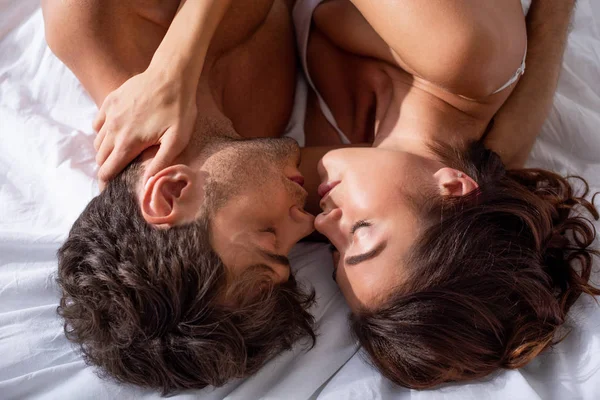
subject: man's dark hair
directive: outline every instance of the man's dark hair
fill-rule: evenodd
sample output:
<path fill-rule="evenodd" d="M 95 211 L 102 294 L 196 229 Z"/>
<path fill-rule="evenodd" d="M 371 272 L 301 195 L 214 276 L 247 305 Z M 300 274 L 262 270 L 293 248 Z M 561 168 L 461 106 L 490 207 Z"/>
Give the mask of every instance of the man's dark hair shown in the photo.
<path fill-rule="evenodd" d="M 483 377 L 500 368 L 510 369 L 523 367 L 541 352 L 564 337 L 561 328 L 570 308 L 582 293 L 598 296 L 600 291 L 589 283 L 592 271 L 592 261 L 599 251 L 592 249 L 596 231 L 583 212 L 597 220 L 599 216 L 595 206 L 584 198 L 588 193 L 587 183 L 582 179 L 585 189 L 581 195 L 575 195 L 573 187 L 567 179 L 549 171 L 538 169 L 505 170 L 499 157 L 478 142 L 470 145 L 466 151 L 459 151 L 447 146 L 434 146 L 433 151 L 445 165 L 467 173 L 480 187 L 465 197 L 431 196 L 413 204 L 424 225 L 403 264 L 408 278 L 378 307 L 362 310 L 351 316 L 353 331 L 377 368 L 388 378 L 399 385 L 417 389 L 429 388 L 445 382 L 455 382 Z"/>
<path fill-rule="evenodd" d="M 254 373 L 272 356 L 291 347 L 294 342 L 304 337 L 316 340 L 313 330 L 314 318 L 306 311 L 314 301 L 314 291 L 307 294 L 300 289 L 293 276 L 284 284 L 276 285 L 259 270 L 249 270 L 234 279 L 228 277 L 224 265 L 210 245 L 210 218 L 206 216 L 193 223 L 168 229 L 159 229 L 148 224 L 143 217 L 134 190 L 140 168 L 133 165 L 108 185 L 100 195 L 93 199 L 74 224 L 66 241 L 58 252 L 58 282 L 63 294 L 58 311 L 63 318 L 67 339 L 79 344 L 86 362 L 98 366 L 102 375 L 112 377 L 120 381 L 160 390 L 165 394 L 180 389 L 202 388 L 208 385 L 219 386 L 234 378 L 242 378 Z"/>

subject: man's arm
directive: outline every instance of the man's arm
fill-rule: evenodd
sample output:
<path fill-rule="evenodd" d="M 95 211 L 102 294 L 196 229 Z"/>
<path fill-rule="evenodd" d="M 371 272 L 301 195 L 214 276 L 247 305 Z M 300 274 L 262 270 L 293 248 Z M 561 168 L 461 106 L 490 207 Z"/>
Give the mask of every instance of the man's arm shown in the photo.
<path fill-rule="evenodd" d="M 494 126 L 485 140 L 485 145 L 499 154 L 507 167 L 511 169 L 523 167 L 553 103 L 553 98 L 562 66 L 562 59 L 566 44 L 570 23 L 576 0 L 533 0 L 527 17 L 528 45 L 526 72 L 509 98 L 496 114 Z"/>

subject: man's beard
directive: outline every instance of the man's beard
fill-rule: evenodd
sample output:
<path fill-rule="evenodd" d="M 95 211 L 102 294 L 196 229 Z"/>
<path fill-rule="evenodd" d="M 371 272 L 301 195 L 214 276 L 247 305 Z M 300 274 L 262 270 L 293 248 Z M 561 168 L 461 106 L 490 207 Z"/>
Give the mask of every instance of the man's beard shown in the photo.
<path fill-rule="evenodd" d="M 299 204 L 303 204 L 305 200 L 305 194 L 298 190 L 297 185 L 285 177 L 283 172 L 286 167 L 297 167 L 300 161 L 299 146 L 293 139 L 282 138 L 284 139 L 264 138 L 260 139 L 243 139 L 230 141 L 220 150 L 209 159 L 209 177 L 205 189 L 207 206 L 213 213 L 232 198 L 248 191 L 258 192 L 267 191 L 275 184 L 283 184 L 290 194 L 296 198 Z"/>

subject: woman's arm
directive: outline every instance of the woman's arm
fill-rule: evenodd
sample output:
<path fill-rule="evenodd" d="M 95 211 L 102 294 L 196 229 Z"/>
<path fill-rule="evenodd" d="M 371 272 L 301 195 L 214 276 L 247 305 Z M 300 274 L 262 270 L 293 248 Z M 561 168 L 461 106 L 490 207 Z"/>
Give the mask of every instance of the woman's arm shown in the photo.
<path fill-rule="evenodd" d="M 156 51 L 150 66 L 160 68 L 169 73 L 185 77 L 186 83 L 195 89 L 198 84 L 208 50 L 214 34 L 230 5 L 232 0 L 182 0 L 179 9 L 168 30 L 163 40 Z"/>
<path fill-rule="evenodd" d="M 525 50 L 525 22 L 520 2 L 516 0 L 440 0 L 434 1 L 412 0 L 350 0 L 366 20 L 384 41 L 395 62 L 403 69 L 411 74 L 426 80 L 451 92 L 475 99 L 485 98 L 509 79 L 521 64 Z M 367 38 L 352 38 L 358 42 Z M 370 42 L 378 43 L 372 38 L 368 38 Z"/>
<path fill-rule="evenodd" d="M 494 126 L 485 139 L 485 145 L 499 154 L 507 167 L 511 169 L 523 167 L 553 103 L 553 98 L 562 66 L 562 60 L 571 19 L 576 0 L 533 0 L 527 17 L 528 47 L 526 62 L 526 72 L 509 98 L 496 114 Z"/>
<path fill-rule="evenodd" d="M 94 144 L 97 151 L 96 160 L 100 167 L 98 174 L 100 181 L 107 181 L 113 178 L 148 147 L 160 145 L 157 155 L 147 169 L 146 176 L 150 176 L 168 166 L 183 151 L 190 139 L 197 115 L 196 92 L 211 41 L 232 0 L 183 0 L 165 36 L 158 47 L 147 69 L 140 74 L 132 77 L 116 90 L 107 96 L 100 109 L 93 125 L 98 134 Z"/>

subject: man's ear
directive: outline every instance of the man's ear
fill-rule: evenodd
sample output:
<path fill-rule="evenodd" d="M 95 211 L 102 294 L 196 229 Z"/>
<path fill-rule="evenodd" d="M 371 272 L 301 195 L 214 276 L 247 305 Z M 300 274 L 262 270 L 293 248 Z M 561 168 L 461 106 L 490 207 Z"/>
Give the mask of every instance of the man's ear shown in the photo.
<path fill-rule="evenodd" d="M 468 194 L 480 186 L 470 177 L 464 173 L 455 169 L 445 167 L 437 171 L 434 175 L 441 195 L 448 196 L 463 196 Z"/>
<path fill-rule="evenodd" d="M 204 202 L 204 186 L 205 180 L 203 176 L 185 165 L 179 164 L 164 169 L 147 180 L 144 185 L 141 196 L 141 203 L 142 213 L 146 221 L 151 224 L 169 227 L 181 224 L 195 220 Z"/>

